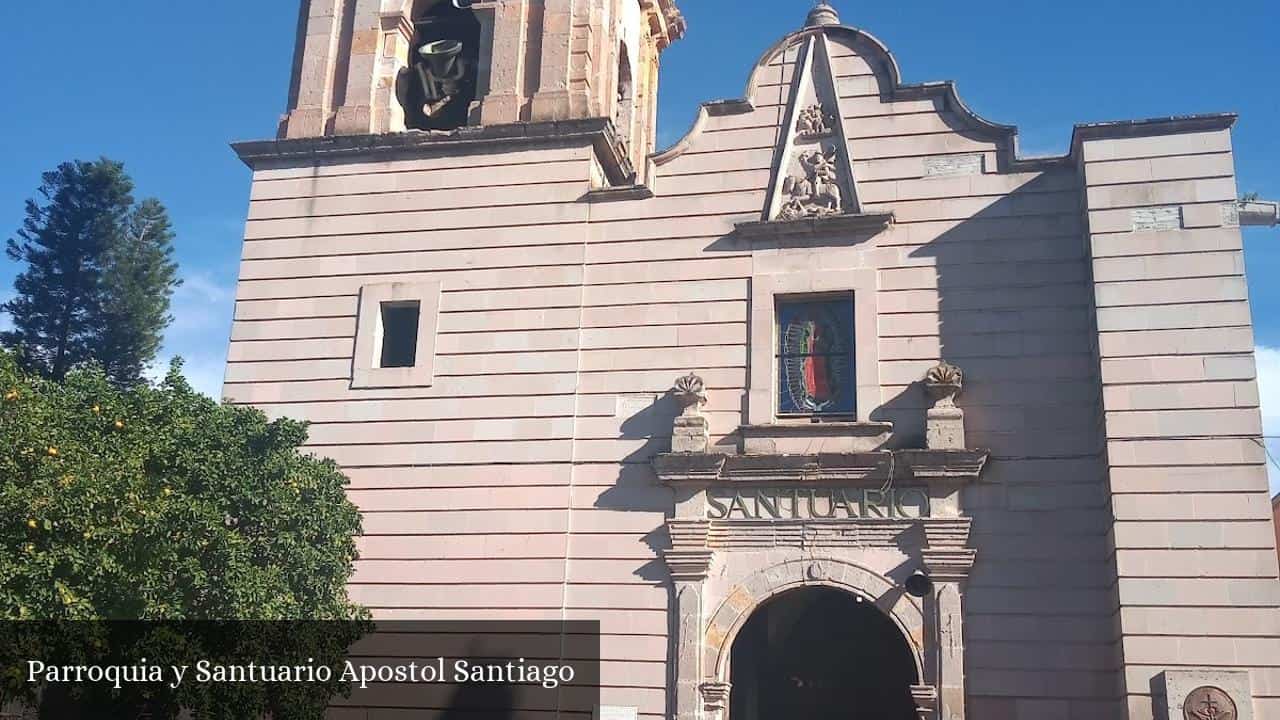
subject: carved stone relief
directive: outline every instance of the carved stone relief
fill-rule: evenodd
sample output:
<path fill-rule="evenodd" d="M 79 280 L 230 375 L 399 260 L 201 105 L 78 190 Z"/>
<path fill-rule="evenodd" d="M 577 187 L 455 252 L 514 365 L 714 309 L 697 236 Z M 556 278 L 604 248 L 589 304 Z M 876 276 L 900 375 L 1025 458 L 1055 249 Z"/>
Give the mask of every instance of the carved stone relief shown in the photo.
<path fill-rule="evenodd" d="M 783 182 L 784 201 L 779 215 L 780 219 L 789 220 L 838 214 L 842 211 L 843 205 L 839 174 L 837 170 L 837 150 L 833 147 L 825 149 L 816 149 L 800 156 L 800 163 L 805 175 L 789 175 Z"/>
<path fill-rule="evenodd" d="M 796 131 L 799 139 L 810 139 L 826 137 L 832 134 L 836 119 L 818 102 L 801 110 L 798 118 Z"/>
<path fill-rule="evenodd" d="M 840 113 L 839 94 L 832 66 L 831 51 L 825 36 L 818 35 L 805 40 L 798 50 L 797 67 L 790 90 L 787 122 L 775 160 L 776 170 L 764 221 L 791 221 L 860 213 L 858 195 L 851 160 Z"/>
<path fill-rule="evenodd" d="M 1180 668 L 1167 670 L 1162 673 L 1167 704 L 1167 715 L 1161 715 L 1171 720 L 1254 720 L 1250 674 L 1246 671 L 1199 668 Z"/>
<path fill-rule="evenodd" d="M 1237 720 L 1237 709 L 1235 703 L 1227 693 L 1219 688 L 1211 686 L 1202 686 L 1191 691 L 1183 703 L 1184 720 Z"/>

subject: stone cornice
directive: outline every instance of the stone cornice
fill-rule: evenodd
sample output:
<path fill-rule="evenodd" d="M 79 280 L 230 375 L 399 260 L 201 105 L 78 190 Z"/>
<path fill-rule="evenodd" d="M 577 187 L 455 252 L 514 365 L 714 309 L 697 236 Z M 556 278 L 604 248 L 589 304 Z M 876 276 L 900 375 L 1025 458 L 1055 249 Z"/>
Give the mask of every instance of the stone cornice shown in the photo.
<path fill-rule="evenodd" d="M 986 464 L 990 454 L 988 450 L 960 450 L 941 449 L 937 450 L 899 450 L 894 453 L 899 476 L 929 481 L 946 480 L 965 482 L 977 480 Z"/>
<path fill-rule="evenodd" d="M 1233 127 L 1238 117 L 1235 113 L 1212 113 L 1191 115 L 1078 124 L 1073 128 L 1072 147 L 1076 148 L 1081 141 L 1118 138 L 1129 138 L 1225 130 Z"/>
<path fill-rule="evenodd" d="M 833 215 L 786 220 L 756 221 L 737 223 L 735 227 L 738 236 L 753 240 L 774 240 L 811 237 L 840 236 L 851 234 L 874 234 L 890 226 L 894 220 L 893 212 L 884 213 L 856 213 Z"/>
<path fill-rule="evenodd" d="M 886 101 L 905 100 L 928 100 L 936 102 L 942 109 L 953 111 L 953 118 L 969 132 L 998 144 L 1002 172 L 1042 171 L 1076 164 L 1080 160 L 1077 152 L 1047 156 L 1023 156 L 1018 145 L 1018 131 L 1015 126 L 994 122 L 980 116 L 963 101 L 952 81 L 904 83 L 897 60 L 882 41 L 864 30 L 846 25 L 823 25 L 803 28 L 787 35 L 764 52 L 753 70 L 742 98 L 704 102 L 691 128 L 673 145 L 650 156 L 657 166 L 671 162 L 692 147 L 695 138 L 705 130 L 707 117 L 750 112 L 756 107 L 756 96 L 774 57 L 790 46 L 815 33 L 825 33 L 842 37 L 859 46 L 864 55 L 879 69 L 877 76 L 881 82 L 881 95 Z M 1075 148 L 1081 140 L 1205 131 L 1229 128 L 1237 117 L 1230 112 L 1114 122 L 1079 124 L 1074 127 L 1071 148 Z"/>
<path fill-rule="evenodd" d="M 819 484 L 836 482 L 857 483 L 884 482 L 892 473 L 893 479 L 922 481 L 926 484 L 940 483 L 963 484 L 977 480 L 989 456 L 987 450 L 897 450 L 855 453 L 726 455 L 694 453 L 670 453 L 657 455 L 652 462 L 659 480 L 669 484 L 754 483 L 800 483 Z"/>
<path fill-rule="evenodd" d="M 359 158 L 399 158 L 462 153 L 474 151 L 499 151 L 516 146 L 570 146 L 590 143 L 610 182 L 619 185 L 630 185 L 634 180 L 635 172 L 611 121 L 605 118 L 513 123 L 485 126 L 467 126 L 451 131 L 414 131 L 380 134 L 346 135 L 236 142 L 232 147 L 243 162 L 253 170 L 284 165 L 321 162 L 330 159 Z"/>
<path fill-rule="evenodd" d="M 663 559 L 667 565 L 672 580 L 676 582 L 700 582 L 706 578 L 714 555 L 713 551 L 709 549 L 688 549 L 684 550 L 669 549 L 662 551 Z"/>
<path fill-rule="evenodd" d="M 976 549 L 952 547 L 936 548 L 927 547 L 921 550 L 921 558 L 932 580 L 943 582 L 952 582 L 964 580 L 968 577 L 976 558 Z"/>

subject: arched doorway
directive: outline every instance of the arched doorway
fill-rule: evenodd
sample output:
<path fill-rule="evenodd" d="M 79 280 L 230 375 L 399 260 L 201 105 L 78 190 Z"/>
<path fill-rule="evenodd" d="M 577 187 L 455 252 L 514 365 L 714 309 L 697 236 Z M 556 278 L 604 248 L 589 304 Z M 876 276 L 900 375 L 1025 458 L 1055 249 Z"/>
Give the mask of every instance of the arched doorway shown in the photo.
<path fill-rule="evenodd" d="M 919 681 L 914 658 L 900 629 L 873 604 L 831 587 L 806 587 L 784 592 L 756 608 L 733 642 L 730 669 L 729 720 L 782 720 L 786 718 L 842 718 L 848 720 L 915 720 L 917 716 L 909 687 Z"/>

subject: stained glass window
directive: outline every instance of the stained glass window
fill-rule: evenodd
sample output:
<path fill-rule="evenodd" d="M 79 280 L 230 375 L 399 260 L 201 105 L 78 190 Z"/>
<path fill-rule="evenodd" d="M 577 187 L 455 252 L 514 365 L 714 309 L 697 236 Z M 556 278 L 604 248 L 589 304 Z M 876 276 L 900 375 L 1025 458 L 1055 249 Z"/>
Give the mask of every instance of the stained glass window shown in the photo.
<path fill-rule="evenodd" d="M 777 301 L 778 340 L 777 363 L 779 375 L 777 408 L 780 415 L 855 415 L 854 331 L 852 297 L 846 296 L 839 298 L 809 298 Z"/>

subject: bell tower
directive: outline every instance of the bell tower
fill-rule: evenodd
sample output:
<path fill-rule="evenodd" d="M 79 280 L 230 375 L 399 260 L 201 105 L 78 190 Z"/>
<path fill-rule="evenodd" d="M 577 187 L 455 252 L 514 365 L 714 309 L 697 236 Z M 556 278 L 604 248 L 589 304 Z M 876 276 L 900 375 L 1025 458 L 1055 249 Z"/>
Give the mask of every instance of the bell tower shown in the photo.
<path fill-rule="evenodd" d="M 452 131 L 461 127 L 592 118 L 610 118 L 634 166 L 641 167 L 654 146 L 659 58 L 665 48 L 684 34 L 684 19 L 673 0 L 302 0 L 288 109 L 278 130 L 281 138 L 397 133 L 408 131 Z"/>

